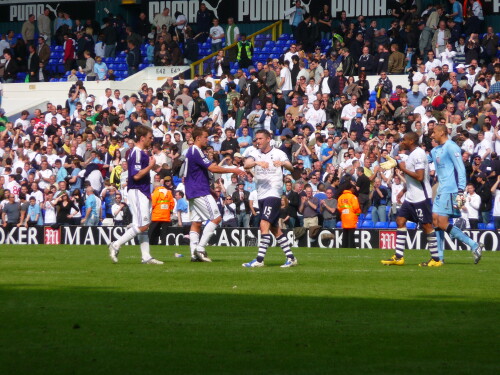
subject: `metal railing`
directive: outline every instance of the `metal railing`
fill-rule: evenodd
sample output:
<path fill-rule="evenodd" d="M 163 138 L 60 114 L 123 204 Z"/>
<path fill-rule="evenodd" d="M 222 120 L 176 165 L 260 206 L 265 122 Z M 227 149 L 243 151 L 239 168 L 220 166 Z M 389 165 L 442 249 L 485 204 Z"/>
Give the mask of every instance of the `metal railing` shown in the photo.
<path fill-rule="evenodd" d="M 271 29 L 271 37 L 273 41 L 276 41 L 282 33 L 283 27 L 283 22 L 284 21 L 280 20 L 246 37 L 248 41 L 249 39 L 255 47 L 255 38 L 256 36 L 267 32 Z M 218 51 L 217 51 L 191 64 L 191 77 L 193 77 L 196 72 L 196 69 L 198 69 L 198 74 L 203 76 L 204 72 L 204 62 L 212 58 L 217 55 Z M 236 46 L 237 42 L 223 48 L 224 52 Z"/>

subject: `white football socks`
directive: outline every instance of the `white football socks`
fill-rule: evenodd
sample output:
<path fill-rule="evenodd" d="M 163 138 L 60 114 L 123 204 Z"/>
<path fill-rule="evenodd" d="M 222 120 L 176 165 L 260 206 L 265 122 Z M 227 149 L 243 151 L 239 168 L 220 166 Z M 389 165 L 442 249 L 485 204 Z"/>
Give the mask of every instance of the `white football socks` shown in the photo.
<path fill-rule="evenodd" d="M 140 232 L 139 228 L 134 225 L 125 231 L 125 233 L 114 243 L 119 247 L 120 247 L 137 236 Z"/>
<path fill-rule="evenodd" d="M 142 232 L 144 233 L 141 233 L 137 236 L 139 240 L 142 258 L 143 261 L 147 261 L 152 258 L 151 254 L 150 253 L 150 247 L 148 233 L 146 232 Z"/>
<path fill-rule="evenodd" d="M 190 245 L 191 257 L 194 257 L 194 253 L 199 243 L 200 237 L 199 233 L 194 231 L 190 231 L 189 235 L 190 241 Z"/>
<path fill-rule="evenodd" d="M 198 246 L 205 248 L 212 235 L 213 235 L 217 226 L 214 222 L 209 222 L 205 227 L 203 231 L 202 236 L 199 242 Z"/>

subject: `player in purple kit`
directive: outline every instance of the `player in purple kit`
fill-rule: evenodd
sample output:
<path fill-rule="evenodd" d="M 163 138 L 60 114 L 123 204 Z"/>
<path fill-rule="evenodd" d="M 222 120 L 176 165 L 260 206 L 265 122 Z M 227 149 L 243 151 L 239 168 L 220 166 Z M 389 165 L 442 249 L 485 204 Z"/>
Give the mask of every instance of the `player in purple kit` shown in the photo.
<path fill-rule="evenodd" d="M 245 176 L 247 172 L 238 168 L 224 168 L 209 160 L 201 150 L 208 145 L 208 131 L 204 128 L 196 128 L 192 134 L 194 141 L 194 145 L 189 148 L 186 155 L 184 172 L 185 180 L 185 188 L 186 196 L 189 201 L 189 205 L 191 220 L 190 239 L 191 257 L 191 261 L 196 262 L 211 262 L 207 255 L 205 247 L 222 219 L 216 202 L 211 192 L 208 171 L 215 173 L 232 173 L 241 176 Z M 202 222 L 209 220 L 203 231 L 201 238 L 200 237 Z"/>
<path fill-rule="evenodd" d="M 121 246 L 132 239 L 137 236 L 139 241 L 142 255 L 142 263 L 147 264 L 156 264 L 160 265 L 164 263 L 156 259 L 151 256 L 148 231 L 151 220 L 151 184 L 150 171 L 155 164 L 155 159 L 147 154 L 144 150 L 149 148 L 153 139 L 152 129 L 142 125 L 135 129 L 137 143 L 130 153 L 127 160 L 128 168 L 128 204 L 132 214 L 132 224 L 125 232 L 121 238 L 109 245 L 109 253 L 110 257 L 114 263 L 118 263 L 118 254 Z"/>

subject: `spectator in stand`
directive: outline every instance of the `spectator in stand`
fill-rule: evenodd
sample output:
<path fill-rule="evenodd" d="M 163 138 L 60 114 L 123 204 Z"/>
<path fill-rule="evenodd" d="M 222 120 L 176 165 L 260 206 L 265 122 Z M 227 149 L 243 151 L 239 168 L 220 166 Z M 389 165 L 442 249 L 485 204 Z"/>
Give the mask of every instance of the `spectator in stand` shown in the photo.
<path fill-rule="evenodd" d="M 387 187 L 383 186 L 381 179 L 377 177 L 374 181 L 374 188 L 370 194 L 370 198 L 372 202 L 372 220 L 374 223 L 379 222 L 387 222 L 387 210 L 386 212 L 388 197 L 389 193 L 388 192 Z"/>
<path fill-rule="evenodd" d="M 104 46 L 104 57 L 110 57 L 114 58 L 116 53 L 116 48 L 118 40 L 118 33 L 115 28 L 113 24 L 109 18 L 105 18 L 103 21 L 103 26 L 102 30 Z"/>
<path fill-rule="evenodd" d="M 223 207 L 222 217 L 222 221 L 221 226 L 224 227 L 237 227 L 238 223 L 236 211 L 236 206 L 233 202 L 233 198 L 230 196 L 226 196 L 225 199 Z"/>
<path fill-rule="evenodd" d="M 176 221 L 177 226 L 187 228 L 191 227 L 191 221 L 189 217 L 189 206 L 187 201 L 184 197 L 184 193 L 181 191 L 175 191 L 174 198 L 175 196 L 176 204 L 174 209 L 177 219 L 177 223 Z"/>
<path fill-rule="evenodd" d="M 219 25 L 219 21 L 216 17 L 212 21 L 213 25 L 210 29 L 209 36 L 210 34 L 211 42 L 211 49 L 212 53 L 216 52 L 221 49 L 222 49 L 223 45 L 222 39 L 223 39 L 225 35 L 224 32 L 223 28 Z"/>
<path fill-rule="evenodd" d="M 42 212 L 39 204 L 34 196 L 30 196 L 29 199 L 29 204 L 26 215 L 25 220 L 25 224 L 24 222 L 25 227 L 31 227 L 39 225 L 43 225 L 42 214 Z"/>
<path fill-rule="evenodd" d="M 34 45 L 35 25 L 34 26 L 35 20 L 35 15 L 33 14 L 29 14 L 27 20 L 23 23 L 22 28 L 22 32 L 21 30 L 22 37 L 26 45 Z"/>
<path fill-rule="evenodd" d="M 320 206 L 320 210 L 323 220 L 323 227 L 326 228 L 331 228 L 331 229 L 336 227 L 337 208 L 338 202 L 334 197 L 334 192 L 332 188 L 327 188 L 326 193 L 327 198 L 321 201 Z"/>
<path fill-rule="evenodd" d="M 318 198 L 313 196 L 313 189 L 309 184 L 305 189 L 305 196 L 301 196 L 301 203 L 299 208 L 299 212 L 303 215 L 304 219 L 304 228 L 309 228 L 318 225 L 318 210 L 319 202 Z"/>
<path fill-rule="evenodd" d="M 95 61 L 92 57 L 89 51 L 85 51 L 84 54 L 85 62 L 85 66 L 84 68 L 80 67 L 79 68 L 82 73 L 86 74 L 86 80 L 89 81 L 95 81 L 97 76 L 96 72 L 95 71 Z"/>
<path fill-rule="evenodd" d="M 63 47 L 64 53 L 63 57 L 64 67 L 65 71 L 68 71 L 74 68 L 75 64 L 76 55 L 75 44 L 75 40 L 70 37 L 70 34 L 65 34 L 64 37 L 64 42 Z"/>
<path fill-rule="evenodd" d="M 103 62 L 101 57 L 100 56 L 96 56 L 94 67 L 94 72 L 96 75 L 97 80 L 100 81 L 107 80 L 108 78 L 108 69 L 107 65 Z"/>
<path fill-rule="evenodd" d="M 163 29 L 164 26 L 166 30 L 169 30 L 171 26 L 175 23 L 175 20 L 170 15 L 170 9 L 168 8 L 164 8 L 162 12 L 155 15 L 154 19 L 153 20 L 153 25 L 156 29 L 159 34 Z"/>
<path fill-rule="evenodd" d="M 37 25 L 39 33 L 39 39 L 41 36 L 41 38 L 46 40 L 47 45 L 51 46 L 51 27 L 50 10 L 46 7 L 41 15 L 40 13 L 37 18 Z"/>
<path fill-rule="evenodd" d="M 129 77 L 134 74 L 138 72 L 140 63 L 141 61 L 141 53 L 139 47 L 132 42 L 130 42 L 132 41 L 128 42 L 128 46 L 129 50 L 127 54 L 126 60 L 128 68 L 128 72 L 127 72 Z"/>
<path fill-rule="evenodd" d="M 20 223 L 20 203 L 16 201 L 16 196 L 12 193 L 8 198 L 8 202 L 3 206 L 2 211 L 2 225 L 8 232 L 14 227 L 18 226 Z"/>
<path fill-rule="evenodd" d="M 16 62 L 13 58 L 12 52 L 8 50 L 4 50 L 3 54 L 5 61 L 3 68 L 4 66 L 4 71 L 3 78 L 6 83 L 10 83 L 14 82 L 17 76 L 18 70 L 18 66 Z"/>
<path fill-rule="evenodd" d="M 232 195 L 232 199 L 235 205 L 236 211 L 237 227 L 243 227 L 248 228 L 250 221 L 250 215 L 251 213 L 249 199 L 250 193 L 244 189 L 244 182 L 240 181 L 237 185 L 237 189 Z"/>

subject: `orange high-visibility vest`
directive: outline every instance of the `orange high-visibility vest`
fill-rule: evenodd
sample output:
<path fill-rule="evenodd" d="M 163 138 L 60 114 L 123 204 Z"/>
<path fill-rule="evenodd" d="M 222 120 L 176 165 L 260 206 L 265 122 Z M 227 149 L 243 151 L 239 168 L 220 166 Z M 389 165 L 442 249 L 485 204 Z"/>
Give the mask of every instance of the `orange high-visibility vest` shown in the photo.
<path fill-rule="evenodd" d="M 351 229 L 356 228 L 358 220 L 358 216 L 361 212 L 359 204 L 358 199 L 350 190 L 345 190 L 342 194 L 338 199 L 338 209 L 341 215 L 342 228 Z"/>
<path fill-rule="evenodd" d="M 151 198 L 152 204 L 152 221 L 171 222 L 171 213 L 175 206 L 175 202 L 171 191 L 163 186 L 158 186 L 160 187 L 156 187 L 152 194 Z"/>

